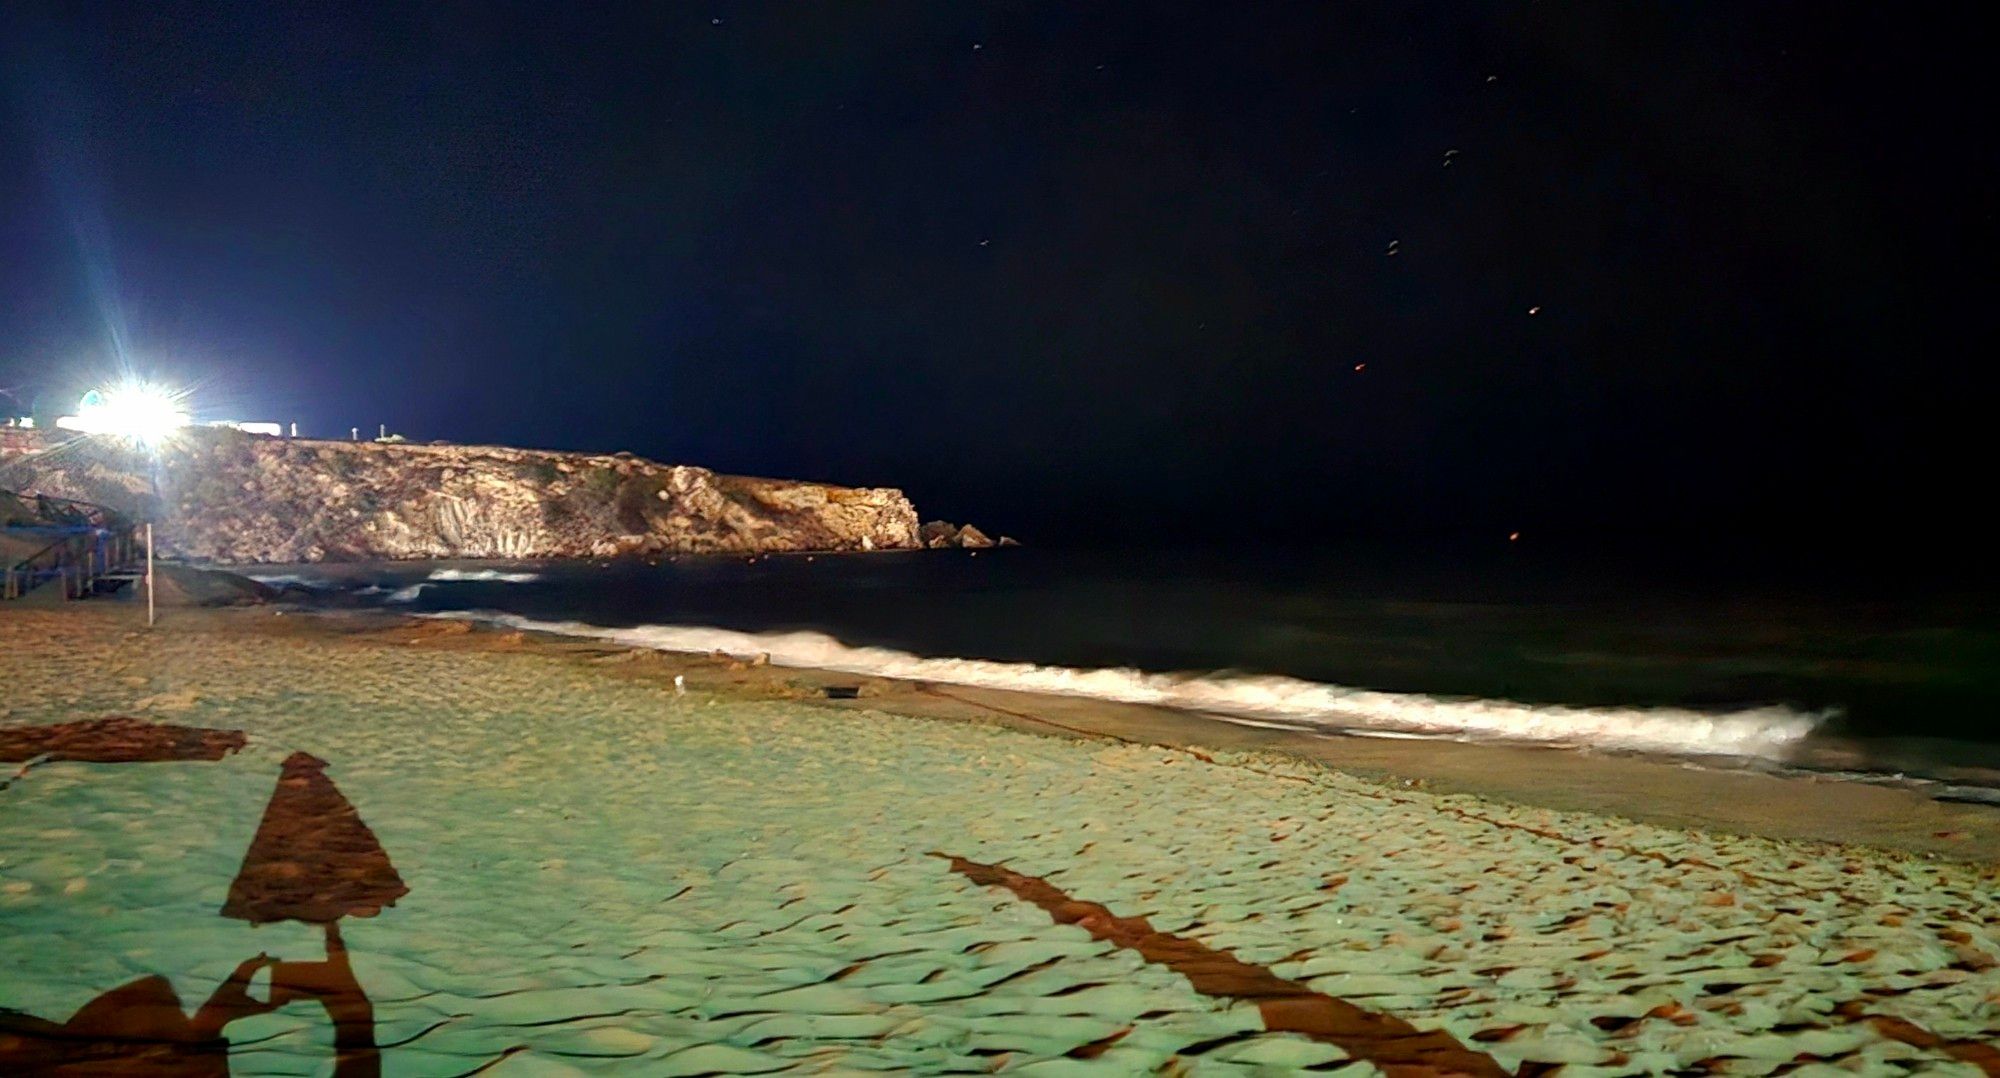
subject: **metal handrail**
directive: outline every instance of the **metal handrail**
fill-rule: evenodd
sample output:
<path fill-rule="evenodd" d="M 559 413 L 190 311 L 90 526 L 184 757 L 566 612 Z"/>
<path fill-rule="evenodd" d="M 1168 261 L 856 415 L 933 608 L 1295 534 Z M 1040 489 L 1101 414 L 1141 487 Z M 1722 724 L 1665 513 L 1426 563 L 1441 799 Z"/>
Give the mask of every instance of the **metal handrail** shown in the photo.
<path fill-rule="evenodd" d="M 6 599 L 17 598 L 32 588 L 34 582 L 41 577 L 60 574 L 62 566 L 61 552 L 74 542 L 74 537 L 67 536 L 53 542 L 5 569 L 4 593 L 0 595 Z M 45 569 L 37 570 L 34 563 L 55 551 L 55 564 Z"/>
<path fill-rule="evenodd" d="M 79 598 L 88 593 L 98 578 L 110 573 L 115 565 L 124 565 L 131 560 L 135 534 L 132 528 L 117 530 L 94 527 L 86 529 L 63 529 L 70 532 L 4 569 L 4 581 L 0 581 L 0 599 L 17 599 L 41 581 L 59 577 L 63 582 L 65 599 Z M 113 540 L 116 546 L 107 546 L 107 540 Z"/>
<path fill-rule="evenodd" d="M 47 579 L 60 578 L 63 582 L 65 598 L 78 598 L 93 591 L 99 579 L 132 562 L 138 527 L 122 514 L 103 505 L 48 495 L 0 490 L 0 498 L 16 507 L 15 515 L 24 510 L 38 522 L 19 530 L 41 533 L 55 533 L 59 536 L 40 549 L 10 565 L 0 565 L 0 599 L 16 599 Z"/>

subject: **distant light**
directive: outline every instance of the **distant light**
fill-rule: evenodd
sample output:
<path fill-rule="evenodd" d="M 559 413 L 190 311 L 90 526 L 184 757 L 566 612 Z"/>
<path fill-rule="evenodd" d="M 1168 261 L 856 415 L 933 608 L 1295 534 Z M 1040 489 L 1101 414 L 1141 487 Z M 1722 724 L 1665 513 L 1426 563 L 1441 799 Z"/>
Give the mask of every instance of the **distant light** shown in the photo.
<path fill-rule="evenodd" d="M 283 436 L 284 430 L 281 424 L 274 422 L 228 420 L 217 420 L 206 423 L 209 427 L 233 429 L 244 433 L 274 436 Z"/>
<path fill-rule="evenodd" d="M 1522 533 L 1518 531 L 1509 532 L 1508 538 L 1510 542 L 1518 542 Z"/>
<path fill-rule="evenodd" d="M 80 402 L 77 415 L 58 417 L 57 427 L 87 434 L 101 434 L 126 438 L 141 444 L 151 445 L 159 443 L 191 422 L 189 415 L 178 406 L 186 393 L 146 382 L 130 381 L 86 393 Z"/>
<path fill-rule="evenodd" d="M 1367 365 L 1364 361 L 1363 363 L 1358 363 L 1353 366 L 1353 370 L 1358 373 L 1364 371 Z"/>
<path fill-rule="evenodd" d="M 1542 308 L 1538 305 L 1529 308 L 1527 312 L 1530 316 L 1538 315 Z"/>

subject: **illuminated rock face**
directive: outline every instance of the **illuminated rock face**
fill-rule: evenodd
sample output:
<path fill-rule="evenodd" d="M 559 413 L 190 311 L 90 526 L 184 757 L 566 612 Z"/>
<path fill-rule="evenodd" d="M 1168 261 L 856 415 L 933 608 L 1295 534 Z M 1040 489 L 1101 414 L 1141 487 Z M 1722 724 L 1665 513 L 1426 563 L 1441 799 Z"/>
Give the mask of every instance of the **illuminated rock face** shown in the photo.
<path fill-rule="evenodd" d="M 627 455 L 596 455 L 477 446 L 290 440 L 200 428 L 184 432 L 160 452 L 158 463 L 106 439 L 91 438 L 36 455 L 11 454 L 0 460 L 0 487 L 94 502 L 159 520 L 158 542 L 169 556 L 228 563 L 444 558 L 554 558 L 666 553 L 731 553 L 913 549 L 919 547 L 917 513 L 900 491 L 721 475 L 703 468 L 660 464 Z"/>

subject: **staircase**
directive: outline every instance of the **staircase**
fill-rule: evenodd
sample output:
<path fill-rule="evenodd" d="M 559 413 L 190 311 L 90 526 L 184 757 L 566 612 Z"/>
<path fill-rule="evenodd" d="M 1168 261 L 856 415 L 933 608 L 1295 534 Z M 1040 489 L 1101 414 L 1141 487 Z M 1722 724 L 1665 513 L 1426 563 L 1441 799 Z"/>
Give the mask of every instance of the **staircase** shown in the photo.
<path fill-rule="evenodd" d="M 0 600 L 15 600 L 50 582 L 60 583 L 64 600 L 116 591 L 127 583 L 143 577 L 144 546 L 141 526 L 104 507 L 65 499 L 0 491 Z"/>

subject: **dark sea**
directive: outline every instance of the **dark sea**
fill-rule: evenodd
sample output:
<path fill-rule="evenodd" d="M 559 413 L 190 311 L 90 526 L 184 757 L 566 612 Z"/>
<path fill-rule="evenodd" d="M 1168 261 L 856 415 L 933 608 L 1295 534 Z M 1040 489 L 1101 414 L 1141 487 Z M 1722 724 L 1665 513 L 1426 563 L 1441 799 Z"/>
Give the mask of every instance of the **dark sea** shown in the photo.
<path fill-rule="evenodd" d="M 1688 571 L 1672 574 L 1491 552 L 1109 553 L 1012 548 L 856 555 L 711 556 L 647 562 L 391 564 L 273 568 L 255 575 L 312 589 L 313 604 L 452 616 L 669 650 L 768 653 L 777 664 L 1160 704 L 1243 722 L 1343 735 L 1508 740 L 1677 757 L 1712 766 L 1801 770 L 1914 786 L 1938 797 L 2000 803 L 2000 620 L 1991 588 L 1933 581 L 1862 584 L 1838 573 Z"/>

